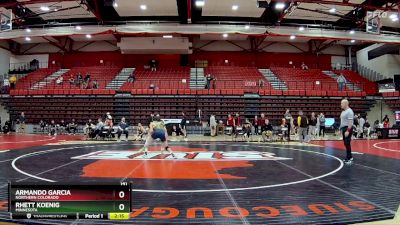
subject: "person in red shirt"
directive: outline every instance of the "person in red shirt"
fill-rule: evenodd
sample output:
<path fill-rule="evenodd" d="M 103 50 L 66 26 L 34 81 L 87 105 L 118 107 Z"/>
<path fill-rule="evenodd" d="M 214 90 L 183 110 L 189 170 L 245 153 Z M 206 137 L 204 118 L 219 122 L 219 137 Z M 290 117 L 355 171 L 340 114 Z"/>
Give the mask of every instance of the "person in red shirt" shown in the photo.
<path fill-rule="evenodd" d="M 266 132 L 266 119 L 268 118 L 266 118 L 264 113 L 262 113 L 260 119 L 259 117 L 259 121 L 258 123 L 261 128 L 261 132 L 262 134 L 265 130 Z"/>
<path fill-rule="evenodd" d="M 252 124 L 254 128 L 254 131 L 255 135 L 258 135 L 259 133 L 258 129 L 259 125 L 259 120 L 257 115 L 255 115 L 254 120 L 253 118 Z"/>
<path fill-rule="evenodd" d="M 237 126 L 237 127 L 241 126 L 241 121 L 239 113 L 236 113 L 234 120 L 235 120 L 235 126 Z"/>
<path fill-rule="evenodd" d="M 226 125 L 228 129 L 229 128 L 231 129 L 229 134 L 230 136 L 233 132 L 235 125 L 235 120 L 230 113 L 229 115 L 228 113 L 228 117 Z"/>

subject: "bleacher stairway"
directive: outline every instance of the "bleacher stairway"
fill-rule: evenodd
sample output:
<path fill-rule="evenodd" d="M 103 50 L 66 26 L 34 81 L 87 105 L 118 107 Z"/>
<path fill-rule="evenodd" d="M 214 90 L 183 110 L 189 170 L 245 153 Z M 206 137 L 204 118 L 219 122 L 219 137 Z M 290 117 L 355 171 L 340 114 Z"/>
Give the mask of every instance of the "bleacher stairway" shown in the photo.
<path fill-rule="evenodd" d="M 61 69 L 59 70 L 47 77 L 43 79 L 43 80 L 36 83 L 29 89 L 33 90 L 36 90 L 41 89 L 52 82 L 53 81 L 57 79 L 61 76 L 69 71 L 69 69 Z"/>
<path fill-rule="evenodd" d="M 265 77 L 274 89 L 281 90 L 288 90 L 288 88 L 286 84 L 282 81 L 269 69 L 259 69 L 260 73 Z"/>
<path fill-rule="evenodd" d="M 360 92 L 362 91 L 358 86 L 348 80 L 347 80 L 346 84 L 346 88 L 353 91 Z M 337 81 L 338 75 L 331 71 L 322 71 L 323 73 L 332 78 Z"/>
<path fill-rule="evenodd" d="M 131 73 L 133 73 L 135 70 L 135 68 L 123 68 L 120 72 L 111 82 L 107 84 L 106 89 L 110 89 L 115 90 L 120 89 L 127 81 Z"/>
<path fill-rule="evenodd" d="M 202 68 L 191 68 L 190 71 L 190 89 L 204 89 L 206 84 L 204 74 L 204 69 Z"/>

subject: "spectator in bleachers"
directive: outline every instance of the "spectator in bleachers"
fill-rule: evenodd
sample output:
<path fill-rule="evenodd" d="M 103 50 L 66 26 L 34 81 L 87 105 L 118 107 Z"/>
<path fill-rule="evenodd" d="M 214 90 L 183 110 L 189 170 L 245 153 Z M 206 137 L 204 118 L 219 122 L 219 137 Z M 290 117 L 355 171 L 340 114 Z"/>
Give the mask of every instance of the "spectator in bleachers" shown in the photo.
<path fill-rule="evenodd" d="M 261 113 L 261 115 L 259 119 L 258 124 L 261 128 L 261 134 L 265 131 L 266 127 L 266 122 L 267 118 L 266 118 L 264 113 Z"/>
<path fill-rule="evenodd" d="M 205 79 L 206 79 L 206 82 L 205 89 L 210 89 L 211 88 L 211 84 L 213 80 L 215 80 L 213 76 L 210 74 L 208 74 Z"/>
<path fill-rule="evenodd" d="M 308 70 L 309 69 L 307 65 L 303 62 L 302 61 L 301 68 L 303 70 Z"/>
<path fill-rule="evenodd" d="M 93 131 L 94 125 L 91 119 L 90 119 L 86 122 L 85 126 L 83 130 L 85 135 L 90 136 L 90 133 L 94 132 Z"/>
<path fill-rule="evenodd" d="M 76 85 L 79 86 L 83 81 L 83 75 L 82 77 L 81 73 L 78 73 L 77 77 L 76 78 Z"/>
<path fill-rule="evenodd" d="M 243 124 L 243 130 L 244 138 L 247 139 L 248 143 L 250 140 L 251 136 L 251 132 L 252 124 L 249 119 L 246 118 L 244 123 Z"/>
<path fill-rule="evenodd" d="M 92 89 L 98 89 L 99 87 L 99 85 L 97 80 L 93 80 L 92 85 Z"/>
<path fill-rule="evenodd" d="M 39 125 L 40 132 L 43 133 L 45 132 L 47 124 L 42 120 L 40 120 Z"/>
<path fill-rule="evenodd" d="M 149 119 L 148 118 L 148 123 L 146 124 L 150 125 L 150 123 L 154 121 L 155 118 L 154 113 L 151 113 Z"/>
<path fill-rule="evenodd" d="M 70 84 L 71 85 L 75 85 L 75 83 L 76 85 L 75 80 L 72 74 L 71 74 L 69 79 L 68 80 Z"/>
<path fill-rule="evenodd" d="M 258 83 L 259 87 L 264 87 L 265 85 L 265 81 L 263 79 L 259 79 Z"/>
<path fill-rule="evenodd" d="M 226 123 L 226 127 L 229 128 L 229 135 L 233 135 L 232 134 L 234 131 L 235 123 L 235 119 L 233 118 L 231 114 L 228 114 L 227 122 Z"/>
<path fill-rule="evenodd" d="M 288 130 L 287 134 L 288 134 L 287 140 L 290 141 L 291 130 L 293 118 L 291 114 L 290 115 L 290 111 L 291 110 L 287 109 L 284 115 L 285 121 L 286 122 L 288 126 Z"/>
<path fill-rule="evenodd" d="M 88 73 L 87 73 L 84 79 L 84 82 L 89 83 L 91 78 L 91 75 Z"/>
<path fill-rule="evenodd" d="M 320 113 L 319 120 L 319 135 L 321 138 L 321 132 L 323 137 L 325 136 L 325 117 L 323 113 Z"/>
<path fill-rule="evenodd" d="M 58 126 L 59 128 L 59 132 L 60 134 L 64 134 L 66 129 L 66 124 L 64 120 L 61 120 Z"/>
<path fill-rule="evenodd" d="M 154 59 L 150 61 L 150 65 L 151 71 L 157 71 L 158 63 L 159 62 Z"/>
<path fill-rule="evenodd" d="M 76 124 L 75 119 L 71 119 L 73 120 L 68 124 L 67 130 L 70 136 L 72 134 L 74 135 L 76 134 L 77 128 L 78 125 Z"/>
<path fill-rule="evenodd" d="M 343 91 L 345 89 L 345 85 L 347 81 L 346 80 L 346 79 L 343 74 L 339 74 L 341 75 L 337 78 L 338 87 L 340 91 Z"/>
<path fill-rule="evenodd" d="M 56 83 L 58 85 L 62 85 L 63 84 L 63 80 L 64 80 L 63 76 L 59 76 L 61 77 L 57 78 Z"/>
<path fill-rule="evenodd" d="M 97 138 L 101 136 L 102 135 L 101 133 L 103 129 L 104 125 L 103 120 L 102 122 L 102 118 L 98 118 L 98 122 L 95 127 L 94 134 L 93 133 L 94 137 L 92 138 Z"/>
<path fill-rule="evenodd" d="M 10 87 L 11 89 L 15 89 L 16 87 L 17 79 L 16 75 L 12 75 L 9 79 Z"/>
<path fill-rule="evenodd" d="M 135 74 L 134 76 L 134 72 L 133 72 L 129 75 L 128 80 L 129 83 L 134 83 L 136 79 Z"/>
<path fill-rule="evenodd" d="M 310 141 L 308 139 L 307 131 L 309 123 L 307 117 L 304 115 L 302 110 L 299 111 L 298 122 L 298 128 L 299 142 L 302 143 Z"/>
<path fill-rule="evenodd" d="M 383 128 L 390 128 L 390 121 L 388 115 L 385 115 L 385 116 L 382 121 L 383 125 Z"/>
<path fill-rule="evenodd" d="M 156 89 L 156 86 L 154 84 L 150 84 L 149 89 L 154 90 Z"/>
<path fill-rule="evenodd" d="M 211 114 L 210 119 L 210 124 L 211 136 L 213 137 L 217 136 L 216 135 L 217 124 L 216 119 L 214 114 Z"/>
<path fill-rule="evenodd" d="M 144 134 L 145 136 L 146 131 L 144 127 L 143 127 L 141 123 L 138 123 L 137 130 L 137 134 L 135 140 L 136 141 L 142 141 L 143 139 Z"/>
<path fill-rule="evenodd" d="M 126 122 L 125 117 L 122 117 L 122 118 L 119 124 L 118 125 L 118 141 L 122 140 L 120 139 L 122 134 L 125 134 L 125 141 L 128 141 L 128 137 L 129 131 L 128 133 L 129 124 Z"/>
<path fill-rule="evenodd" d="M 54 120 L 51 120 L 51 122 L 48 126 L 49 133 L 47 134 L 50 136 L 56 136 L 57 134 L 57 125 Z"/>
<path fill-rule="evenodd" d="M 256 114 L 252 122 L 252 124 L 254 128 L 254 132 L 256 136 L 257 135 L 259 134 L 259 130 L 258 130 L 259 128 L 258 117 Z"/>
<path fill-rule="evenodd" d="M 270 123 L 268 119 L 266 119 L 265 122 L 265 127 L 264 131 L 265 130 L 262 134 L 262 137 L 264 142 L 267 141 L 271 141 L 271 140 L 273 133 L 273 127 Z"/>
<path fill-rule="evenodd" d="M 113 120 L 111 115 L 108 115 L 106 118 L 105 123 L 104 121 L 104 126 L 103 130 L 107 132 L 106 135 L 108 137 L 110 137 L 112 133 L 113 129 Z"/>

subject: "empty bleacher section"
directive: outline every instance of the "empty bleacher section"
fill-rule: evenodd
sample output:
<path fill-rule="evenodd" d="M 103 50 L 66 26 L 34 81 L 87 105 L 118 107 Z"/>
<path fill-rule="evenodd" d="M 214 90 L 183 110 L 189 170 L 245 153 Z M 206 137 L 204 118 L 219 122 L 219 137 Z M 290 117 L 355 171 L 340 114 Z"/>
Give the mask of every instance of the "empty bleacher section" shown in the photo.
<path fill-rule="evenodd" d="M 37 83 L 41 81 L 47 77 L 54 73 L 59 69 L 57 68 L 45 68 L 43 69 L 39 69 L 35 71 L 30 73 L 26 76 L 25 76 L 18 80 L 16 87 L 16 89 L 29 89 L 35 85 Z"/>
<path fill-rule="evenodd" d="M 377 93 L 378 92 L 378 88 L 377 84 L 365 78 L 359 74 L 350 70 L 335 70 L 337 71 L 333 71 L 337 74 L 343 74 L 347 80 L 357 85 L 357 83 L 359 87 L 369 95 L 373 95 Z"/>
<path fill-rule="evenodd" d="M 254 90 L 255 86 L 258 90 L 259 82 L 263 80 L 263 88 L 269 89 L 273 88 L 271 86 L 265 78 L 256 67 L 247 67 L 225 66 L 211 66 L 205 68 L 205 75 L 211 74 L 216 80 L 214 81 L 215 85 L 213 83 L 212 86 L 216 89 L 245 89 L 248 91 Z"/>
<path fill-rule="evenodd" d="M 281 80 L 285 82 L 289 89 L 290 90 L 319 90 L 334 91 L 338 91 L 338 85 L 336 81 L 330 77 L 324 74 L 321 70 L 317 69 L 301 70 L 303 69 L 295 68 L 275 67 L 271 67 L 271 71 Z"/>
<path fill-rule="evenodd" d="M 155 71 L 140 69 L 136 69 L 134 74 L 136 79 L 134 83 L 126 82 L 120 89 L 126 91 L 135 90 L 141 90 L 148 91 L 150 86 L 152 83 L 155 87 L 155 89 L 189 89 L 190 73 L 190 67 L 166 67 L 164 68 L 160 68 Z"/>

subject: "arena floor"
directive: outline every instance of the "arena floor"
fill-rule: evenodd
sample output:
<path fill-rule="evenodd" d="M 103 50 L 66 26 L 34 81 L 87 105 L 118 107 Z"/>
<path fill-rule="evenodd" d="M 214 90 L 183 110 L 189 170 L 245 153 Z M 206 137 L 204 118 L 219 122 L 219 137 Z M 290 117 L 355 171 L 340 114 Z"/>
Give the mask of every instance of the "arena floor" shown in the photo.
<path fill-rule="evenodd" d="M 150 148 L 150 157 L 146 158 L 134 153 L 144 144 L 139 142 L 92 142 L 82 141 L 82 136 L 62 136 L 52 137 L 41 135 L 0 135 L 0 222 L 16 222 L 9 219 L 7 211 L 7 182 L 110 182 L 128 181 L 133 183 L 132 220 L 119 222 L 127 224 L 187 224 L 191 223 L 202 224 L 350 224 L 381 220 L 386 220 L 380 224 L 398 224 L 398 217 L 393 220 L 400 203 L 400 140 L 353 140 L 353 150 L 355 161 L 353 165 L 344 165 L 341 160 L 344 156 L 344 148 L 341 141 L 313 141 L 312 144 L 300 145 L 295 142 L 287 143 L 266 144 L 262 143 L 232 142 L 230 138 L 214 139 L 207 137 L 191 137 L 189 142 L 171 140 L 170 145 L 180 158 L 187 155 L 187 159 L 173 159 L 169 155 L 159 155 L 159 147 Z M 85 224 L 85 220 L 67 221 L 41 220 L 43 221 L 18 221 L 24 224 Z M 90 224 L 115 224 L 115 221 L 90 221 Z"/>

